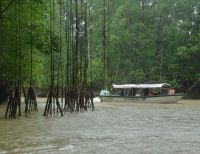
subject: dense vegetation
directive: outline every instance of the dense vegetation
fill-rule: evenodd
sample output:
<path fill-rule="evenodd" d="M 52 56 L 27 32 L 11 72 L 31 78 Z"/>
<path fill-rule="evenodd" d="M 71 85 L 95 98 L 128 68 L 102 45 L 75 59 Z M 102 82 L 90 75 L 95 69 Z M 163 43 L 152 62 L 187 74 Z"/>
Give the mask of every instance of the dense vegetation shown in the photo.
<path fill-rule="evenodd" d="M 200 79 L 200 65 L 199 61 L 200 57 L 200 2 L 196 0 L 103 0 L 78 0 L 79 6 L 79 31 L 78 36 L 80 41 L 79 52 L 88 44 L 88 61 L 82 65 L 90 65 L 88 71 L 87 77 L 92 71 L 93 77 L 93 81 L 98 88 L 102 88 L 102 86 L 108 86 L 113 83 L 135 83 L 152 81 L 161 82 L 169 82 L 176 86 L 179 85 L 188 86 Z M 29 0 L 0 0 L 0 82 L 4 82 L 4 84 L 12 84 L 20 77 L 23 85 L 28 86 L 30 81 L 30 73 L 31 69 L 30 62 L 30 51 L 32 47 L 33 61 L 32 73 L 34 86 L 40 88 L 48 87 L 50 83 L 50 73 L 49 32 L 51 29 L 49 22 L 50 15 L 49 0 L 33 0 L 31 4 Z M 70 25 L 66 22 L 71 17 L 71 27 L 76 21 L 76 16 L 70 16 L 69 9 L 70 3 L 75 3 L 75 0 L 55 0 L 55 14 L 53 35 L 53 50 L 55 50 L 55 72 L 56 76 L 61 74 L 66 77 L 62 80 L 67 80 L 66 76 L 70 76 L 67 70 L 67 65 L 74 65 L 67 58 L 67 52 L 69 48 L 69 37 L 66 37 L 70 30 Z M 63 72 L 60 71 L 59 55 L 60 47 L 60 30 L 62 39 L 62 60 Z M 88 41 L 84 42 L 84 29 L 86 22 L 83 21 L 87 16 L 87 27 Z M 60 1 L 62 5 L 61 11 L 62 15 L 62 22 L 60 27 L 59 20 L 59 7 Z M 87 81 L 92 80 L 88 76 Z M 87 1 L 87 8 L 84 7 Z M 60 80 L 55 81 L 60 83 Z"/>
<path fill-rule="evenodd" d="M 132 82 L 134 83 L 148 81 L 165 81 L 173 83 L 174 85 L 181 84 L 191 84 L 200 78 L 199 69 L 200 71 L 200 65 L 199 61 L 200 57 L 199 43 L 200 25 L 200 2 L 196 0 L 186 1 L 188 0 L 138 0 L 114 1 L 110 1 L 110 7 L 106 10 L 108 15 L 106 19 L 107 26 L 106 33 L 107 31 L 106 66 L 106 71 L 109 82 L 123 83 L 128 82 Z M 101 25 L 102 11 L 101 9 L 94 9 L 100 12 L 95 11 L 95 16 L 97 16 L 94 27 L 94 40 L 93 45 L 96 56 L 94 60 L 96 65 L 94 66 L 98 66 L 101 60 L 102 54 L 102 48 L 100 39 L 101 37 Z M 104 4 L 97 4 L 97 6 L 101 6 Z"/>

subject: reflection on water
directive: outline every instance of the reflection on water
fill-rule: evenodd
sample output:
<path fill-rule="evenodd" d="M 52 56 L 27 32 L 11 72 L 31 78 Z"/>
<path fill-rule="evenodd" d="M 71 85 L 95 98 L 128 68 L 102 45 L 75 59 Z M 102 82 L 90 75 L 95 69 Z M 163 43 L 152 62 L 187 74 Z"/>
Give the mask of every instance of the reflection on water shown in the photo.
<path fill-rule="evenodd" d="M 200 102 L 191 104 L 183 102 L 178 104 L 146 104 L 126 103 L 122 104 L 116 103 L 98 103 L 94 112 L 88 112 L 76 114 L 66 113 L 65 117 L 43 117 L 42 114 L 44 107 L 44 103 L 39 103 L 39 113 L 34 113 L 27 118 L 23 117 L 13 120 L 0 119 L 0 153 L 64 153 L 70 153 L 74 154 L 79 153 L 103 153 L 113 154 L 120 153 L 131 154 L 136 153 L 148 154 L 163 153 L 188 153 L 197 154 L 200 150 Z"/>

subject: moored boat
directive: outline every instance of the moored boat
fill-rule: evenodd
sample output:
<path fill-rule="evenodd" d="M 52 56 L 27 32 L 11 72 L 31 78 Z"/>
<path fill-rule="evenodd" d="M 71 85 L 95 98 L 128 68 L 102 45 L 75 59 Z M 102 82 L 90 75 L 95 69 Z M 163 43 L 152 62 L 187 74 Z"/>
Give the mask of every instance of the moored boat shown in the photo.
<path fill-rule="evenodd" d="M 182 94 L 175 94 L 175 91 L 172 87 L 171 89 L 171 85 L 166 83 L 163 83 L 159 84 L 131 84 L 117 85 L 113 84 L 112 86 L 116 94 L 102 95 L 102 92 L 100 96 L 102 102 L 135 102 L 154 103 L 177 103 L 180 98 L 184 95 Z"/>

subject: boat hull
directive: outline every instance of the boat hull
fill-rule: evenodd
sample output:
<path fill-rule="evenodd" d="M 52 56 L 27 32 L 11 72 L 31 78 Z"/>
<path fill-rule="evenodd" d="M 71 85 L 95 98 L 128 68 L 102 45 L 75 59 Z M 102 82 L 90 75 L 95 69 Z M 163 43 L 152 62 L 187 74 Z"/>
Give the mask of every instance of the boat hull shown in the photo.
<path fill-rule="evenodd" d="M 181 94 L 178 94 L 174 95 L 170 95 L 154 96 L 146 96 L 148 97 L 142 96 L 136 96 L 138 97 L 131 96 L 133 97 L 129 96 L 102 96 L 100 97 L 102 102 L 123 102 L 121 103 L 126 102 L 133 102 L 138 103 L 136 102 L 152 103 L 177 103 L 179 99 L 181 99 L 183 95 Z"/>

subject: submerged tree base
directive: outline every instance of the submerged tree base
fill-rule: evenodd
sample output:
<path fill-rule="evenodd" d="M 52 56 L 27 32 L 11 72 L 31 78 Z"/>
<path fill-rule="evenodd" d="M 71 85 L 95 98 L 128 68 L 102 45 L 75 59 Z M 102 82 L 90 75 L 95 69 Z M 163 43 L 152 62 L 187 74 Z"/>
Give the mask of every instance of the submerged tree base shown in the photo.
<path fill-rule="evenodd" d="M 51 88 L 49 93 L 48 96 L 46 103 L 45 109 L 43 115 L 44 116 L 52 115 L 50 116 L 57 114 L 55 113 L 60 113 L 62 117 L 64 115 L 63 112 L 63 111 L 60 104 L 58 99 L 58 95 L 56 95 L 56 91 L 52 88 Z"/>
<path fill-rule="evenodd" d="M 21 116 L 21 100 L 20 93 L 20 89 L 21 88 L 17 87 L 13 90 L 10 90 L 8 98 L 8 102 L 6 111 L 5 116 L 6 119 L 7 117 L 12 119 L 17 117 L 17 107 L 18 109 L 18 116 Z"/>
<path fill-rule="evenodd" d="M 76 87 L 72 87 L 68 89 L 66 87 L 65 92 L 65 98 L 64 111 L 67 112 L 80 112 L 87 111 L 89 107 L 93 112 L 94 108 L 93 97 L 93 92 L 90 93 L 90 92 L 83 90 L 83 87 L 75 88 Z"/>
<path fill-rule="evenodd" d="M 28 88 L 28 92 L 27 95 L 24 87 L 23 90 L 23 91 L 25 99 L 25 111 L 26 117 L 29 115 L 27 114 L 33 111 L 37 112 L 38 111 L 37 104 L 36 96 L 34 91 L 33 87 L 30 86 L 29 90 Z"/>

